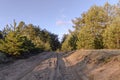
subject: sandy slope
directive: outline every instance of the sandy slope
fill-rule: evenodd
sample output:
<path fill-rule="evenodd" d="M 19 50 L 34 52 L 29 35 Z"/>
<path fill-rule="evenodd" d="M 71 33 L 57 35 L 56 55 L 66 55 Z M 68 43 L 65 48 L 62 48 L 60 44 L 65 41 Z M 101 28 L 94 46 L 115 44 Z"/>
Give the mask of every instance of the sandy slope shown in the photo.
<path fill-rule="evenodd" d="M 19 60 L 5 67 L 0 67 L 0 80 L 120 80 L 120 51 L 118 50 L 81 50 L 77 51 L 68 53 L 63 53 L 45 52 L 27 59 Z"/>
<path fill-rule="evenodd" d="M 120 80 L 120 50 L 86 50 L 84 51 L 76 51 L 76 52 L 71 54 L 67 57 L 66 57 L 71 63 L 72 65 L 73 63 L 72 67 L 76 69 L 78 72 L 79 73 L 81 74 L 81 71 L 85 78 L 87 79 L 83 78 L 81 79 L 84 80 Z"/>

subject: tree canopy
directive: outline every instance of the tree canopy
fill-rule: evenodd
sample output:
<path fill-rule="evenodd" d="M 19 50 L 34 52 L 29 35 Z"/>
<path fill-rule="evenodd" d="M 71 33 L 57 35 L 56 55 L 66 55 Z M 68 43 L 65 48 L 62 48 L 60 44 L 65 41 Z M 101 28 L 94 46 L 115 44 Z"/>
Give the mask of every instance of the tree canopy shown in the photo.
<path fill-rule="evenodd" d="M 2 32 L 1 30 L 0 33 L 0 52 L 6 53 L 6 54 L 14 56 L 19 56 L 25 54 L 29 54 L 34 52 L 45 51 L 54 51 L 58 49 L 59 47 L 60 49 L 60 43 L 58 39 L 58 36 L 57 35 L 50 32 L 44 29 L 42 29 L 38 26 L 33 26 L 35 25 L 31 24 L 26 25 L 22 20 L 17 26 L 17 22 L 16 24 L 15 20 L 13 25 L 7 25 Z"/>
<path fill-rule="evenodd" d="M 120 20 L 120 1 L 115 5 L 110 5 L 107 1 L 104 6 L 97 6 L 95 5 L 91 7 L 88 11 L 83 13 L 80 17 L 76 18 L 73 20 L 72 21 L 74 25 L 73 26 L 74 30 L 71 34 L 71 31 L 68 35 L 68 37 L 64 38 L 64 42 L 62 44 L 62 49 L 60 50 L 66 51 L 70 50 L 68 51 L 79 49 L 105 49 L 103 48 L 108 49 L 120 49 L 120 36 L 119 38 L 120 32 L 120 22 L 119 24 Z M 74 37 L 72 40 L 72 36 L 75 36 L 77 37 Z M 72 44 L 72 45 L 70 44 L 71 42 Z"/>

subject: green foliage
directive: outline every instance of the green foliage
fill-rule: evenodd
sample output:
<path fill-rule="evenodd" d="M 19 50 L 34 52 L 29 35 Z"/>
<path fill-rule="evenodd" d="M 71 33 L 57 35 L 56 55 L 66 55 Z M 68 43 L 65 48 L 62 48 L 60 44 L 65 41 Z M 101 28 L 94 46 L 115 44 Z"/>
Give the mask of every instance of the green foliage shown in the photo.
<path fill-rule="evenodd" d="M 120 27 L 120 23 L 119 25 L 120 19 L 120 0 L 119 3 L 116 5 L 111 5 L 108 3 L 107 3 L 103 6 L 97 6 L 95 5 L 91 7 L 88 11 L 83 13 L 81 16 L 82 17 L 75 18 L 77 19 L 72 20 L 74 25 L 74 27 L 73 25 L 74 31 L 72 33 L 68 34 L 68 36 L 63 38 L 62 45 L 62 50 L 75 50 L 77 46 L 77 49 L 101 49 L 106 48 L 115 49 L 119 49 L 120 47 L 120 36 L 119 38 L 120 32 L 119 33 Z M 76 34 L 73 34 L 74 33 Z"/>
<path fill-rule="evenodd" d="M 120 49 L 120 22 L 119 24 L 120 18 L 118 18 L 120 17 L 116 18 L 110 26 L 106 28 L 106 29 L 103 35 L 103 40 L 105 48 L 112 49 Z"/>
<path fill-rule="evenodd" d="M 104 36 L 100 35 L 96 37 L 95 36 L 94 43 L 95 49 L 103 49 L 104 48 L 103 41 L 103 37 Z"/>
<path fill-rule="evenodd" d="M 76 50 L 77 48 L 77 44 L 76 44 L 78 39 L 77 34 L 73 32 L 72 34 L 71 32 L 70 41 L 69 39 L 69 44 L 72 48 L 72 50 Z"/>
<path fill-rule="evenodd" d="M 51 48 L 49 43 L 45 43 L 44 46 L 44 51 L 51 51 Z"/>
<path fill-rule="evenodd" d="M 60 48 L 60 43 L 57 35 L 50 33 L 50 46 L 53 51 L 55 51 Z"/>
<path fill-rule="evenodd" d="M 89 12 L 84 13 L 81 18 L 76 18 L 76 20 L 73 20 L 73 22 L 75 26 L 74 25 L 75 30 L 74 32 L 78 33 L 77 38 L 78 38 L 77 43 L 77 48 L 80 49 L 82 48 L 87 49 L 99 49 L 103 48 L 102 35 L 103 32 L 106 27 L 107 19 L 107 17 L 108 19 L 107 14 L 102 7 L 97 6 L 93 6 L 87 11 Z"/>
<path fill-rule="evenodd" d="M 20 36 L 22 35 L 15 33 L 17 32 L 11 32 L 13 31 L 9 32 L 6 36 L 4 40 L 1 40 L 0 51 L 1 51 L 10 55 L 17 56 L 22 54 L 23 53 L 27 52 L 32 49 L 33 45 L 30 44 L 32 44 L 26 37 Z"/>
<path fill-rule="evenodd" d="M 22 51 L 22 49 L 20 49 L 20 48 L 22 44 L 22 42 L 20 40 L 20 35 L 16 35 L 16 33 L 14 32 L 10 32 L 8 33 L 10 34 L 6 35 L 5 40 L 1 41 L 2 45 L 0 45 L 0 50 L 5 53 L 12 55 L 20 55 L 20 51 Z"/>
<path fill-rule="evenodd" d="M 76 48 L 77 35 L 75 33 L 71 33 L 71 35 L 67 35 L 63 36 L 66 38 L 62 39 L 65 41 L 62 41 L 62 45 L 61 50 L 64 51 L 69 51 L 77 49 Z"/>
<path fill-rule="evenodd" d="M 30 41 L 31 39 L 31 41 L 35 46 L 35 47 L 40 49 L 38 50 L 43 50 L 44 49 L 43 46 L 44 42 L 40 39 L 40 28 L 35 26 L 31 24 L 27 25 L 29 26 L 26 25 L 25 28 L 23 24 L 22 26 L 24 27 L 18 28 L 21 29 L 22 28 L 22 32 L 21 35 L 26 36 Z M 19 27 L 20 27 L 20 26 L 19 25 Z"/>
<path fill-rule="evenodd" d="M 69 43 L 70 39 L 70 36 L 67 36 L 67 37 L 63 43 L 62 44 L 61 50 L 64 51 L 71 51 L 72 49 L 72 48 Z"/>
<path fill-rule="evenodd" d="M 89 27 L 83 27 L 79 33 L 78 35 L 77 48 L 80 49 L 94 49 L 95 48 L 94 44 L 94 40 L 95 38 L 93 34 L 90 33 L 92 33 L 89 29 Z"/>
<path fill-rule="evenodd" d="M 63 44 L 65 40 L 66 40 L 68 35 L 66 34 L 64 34 L 62 38 L 61 44 Z"/>
<path fill-rule="evenodd" d="M 58 41 L 58 36 L 52 33 L 51 33 L 44 29 L 45 30 L 42 30 L 38 27 L 40 26 L 35 26 L 32 24 L 26 25 L 22 20 L 18 25 L 17 27 L 17 25 L 15 21 L 14 20 L 14 24 L 9 26 L 7 25 L 4 29 L 4 30 L 0 32 L 0 51 L 9 55 L 16 56 L 24 55 L 28 55 L 32 53 L 34 53 L 40 51 L 40 52 L 43 51 L 49 51 L 54 50 L 54 51 L 58 49 L 60 46 L 59 39 Z M 4 37 L 3 39 L 3 35 L 4 33 Z"/>

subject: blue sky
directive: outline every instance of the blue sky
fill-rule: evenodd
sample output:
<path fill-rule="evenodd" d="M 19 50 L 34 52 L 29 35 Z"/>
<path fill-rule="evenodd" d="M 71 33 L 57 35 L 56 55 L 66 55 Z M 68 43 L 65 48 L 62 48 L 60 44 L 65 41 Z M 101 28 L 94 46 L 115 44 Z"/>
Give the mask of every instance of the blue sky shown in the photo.
<path fill-rule="evenodd" d="M 102 5 L 106 2 L 108 1 L 110 4 L 114 4 L 118 2 L 118 0 L 0 0 L 0 29 L 4 29 L 2 28 L 6 26 L 6 24 L 12 24 L 14 19 L 15 19 L 17 23 L 21 21 L 23 21 L 27 24 L 31 23 L 35 25 L 39 25 L 42 29 L 45 28 L 49 31 L 51 32 L 59 35 L 59 38 L 62 38 L 62 35 L 66 33 L 68 33 L 68 29 L 72 29 L 73 24 L 72 24 L 71 20 L 74 19 L 76 18 L 74 17 L 79 17 L 82 13 L 88 10 L 91 6 L 96 4 L 97 5 Z"/>

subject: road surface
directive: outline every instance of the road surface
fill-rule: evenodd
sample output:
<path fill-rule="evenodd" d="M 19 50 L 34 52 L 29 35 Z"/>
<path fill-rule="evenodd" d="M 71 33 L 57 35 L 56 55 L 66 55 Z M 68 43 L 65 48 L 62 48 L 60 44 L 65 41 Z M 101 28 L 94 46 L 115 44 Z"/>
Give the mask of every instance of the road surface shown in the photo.
<path fill-rule="evenodd" d="M 16 61 L 15 62 L 4 67 L 0 67 L 0 80 L 81 80 L 85 79 L 83 80 L 89 80 L 81 73 L 78 74 L 77 70 L 75 70 L 72 66 L 72 65 L 63 55 L 63 53 L 47 52 L 45 52 L 40 54 L 27 59 L 24 59 Z"/>

